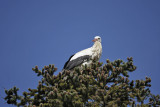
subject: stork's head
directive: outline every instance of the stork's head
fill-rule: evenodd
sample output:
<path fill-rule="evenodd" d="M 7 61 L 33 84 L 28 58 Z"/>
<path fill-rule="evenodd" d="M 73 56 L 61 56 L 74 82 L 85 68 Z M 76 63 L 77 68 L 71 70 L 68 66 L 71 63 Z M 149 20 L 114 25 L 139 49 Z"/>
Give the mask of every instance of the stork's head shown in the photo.
<path fill-rule="evenodd" d="M 99 36 L 95 36 L 93 42 L 97 42 L 95 41 L 101 42 L 101 37 Z"/>

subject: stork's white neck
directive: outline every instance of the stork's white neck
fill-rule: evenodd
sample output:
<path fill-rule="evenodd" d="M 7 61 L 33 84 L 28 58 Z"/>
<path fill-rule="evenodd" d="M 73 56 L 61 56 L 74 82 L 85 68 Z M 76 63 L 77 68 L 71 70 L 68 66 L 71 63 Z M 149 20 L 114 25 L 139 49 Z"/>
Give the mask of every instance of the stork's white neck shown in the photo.
<path fill-rule="evenodd" d="M 101 42 L 97 41 L 93 43 L 95 44 L 91 47 L 95 48 L 100 47 L 102 48 Z"/>
<path fill-rule="evenodd" d="M 99 61 L 99 59 L 102 53 L 102 47 L 101 42 L 97 41 L 96 41 L 92 47 L 92 53 L 93 51 L 92 58 L 96 58 L 97 57 Z"/>

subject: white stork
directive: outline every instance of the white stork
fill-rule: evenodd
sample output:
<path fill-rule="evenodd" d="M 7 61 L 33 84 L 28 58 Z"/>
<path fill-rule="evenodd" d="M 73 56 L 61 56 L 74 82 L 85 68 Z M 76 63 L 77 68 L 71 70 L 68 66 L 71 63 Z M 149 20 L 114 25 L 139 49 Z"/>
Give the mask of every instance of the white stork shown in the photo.
<path fill-rule="evenodd" d="M 82 67 L 80 66 L 85 65 L 90 66 L 92 62 L 93 59 L 96 59 L 97 61 L 99 60 L 102 53 L 101 37 L 100 36 L 96 36 L 93 41 L 94 43 L 92 47 L 88 48 L 77 53 L 71 56 L 67 62 L 65 64 L 63 68 L 63 70 L 71 70 L 76 67 Z"/>

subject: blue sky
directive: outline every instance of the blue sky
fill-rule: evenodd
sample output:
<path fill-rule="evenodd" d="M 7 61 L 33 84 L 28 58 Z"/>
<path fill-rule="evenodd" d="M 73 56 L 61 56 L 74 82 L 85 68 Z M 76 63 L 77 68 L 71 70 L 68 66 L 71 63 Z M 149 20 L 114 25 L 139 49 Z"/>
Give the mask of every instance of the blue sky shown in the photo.
<path fill-rule="evenodd" d="M 5 96 L 3 88 L 11 89 L 14 85 L 20 88 L 20 92 L 27 91 L 28 88 L 36 88 L 41 77 L 37 77 L 35 73 L 31 70 L 36 64 L 40 68 L 46 65 L 53 64 L 58 68 L 58 73 L 62 69 L 64 64 L 71 55 L 81 50 L 92 46 L 92 39 L 97 35 L 101 36 L 103 49 L 102 56 L 100 61 L 105 63 L 106 59 L 113 61 L 117 59 L 121 59 L 125 61 L 128 56 L 132 56 L 134 60 L 134 64 L 137 66 L 137 70 L 130 74 L 130 79 L 143 79 L 147 76 L 152 78 L 152 82 L 151 92 L 155 94 L 160 94 L 160 85 L 158 84 L 160 80 L 159 76 L 160 74 L 159 66 L 160 62 L 160 1 L 158 0 L 112 0 L 66 0 L 28 0 L 0 0 L 0 58 L 1 59 L 0 64 L 1 71 L 0 80 L 0 98 Z M 4 107 L 10 107 L 4 102 L 1 98 L 0 105 Z"/>

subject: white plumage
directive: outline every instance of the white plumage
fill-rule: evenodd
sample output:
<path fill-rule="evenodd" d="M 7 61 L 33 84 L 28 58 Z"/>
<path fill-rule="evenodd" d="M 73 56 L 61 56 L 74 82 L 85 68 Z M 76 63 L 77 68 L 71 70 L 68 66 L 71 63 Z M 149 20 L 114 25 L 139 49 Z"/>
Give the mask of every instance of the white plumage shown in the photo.
<path fill-rule="evenodd" d="M 72 55 L 69 59 L 65 64 L 63 69 L 70 70 L 76 67 L 81 67 L 81 65 L 85 65 L 86 64 L 87 66 L 91 66 L 89 65 L 91 64 L 93 59 L 96 59 L 98 61 L 100 59 L 102 52 L 101 38 L 98 36 L 96 36 L 93 41 L 94 43 L 92 47 L 86 49 L 76 53 L 77 54 Z"/>
<path fill-rule="evenodd" d="M 82 56 L 88 55 L 91 56 L 92 54 L 92 48 L 88 48 L 86 49 L 76 53 L 71 59 L 70 61 Z"/>

